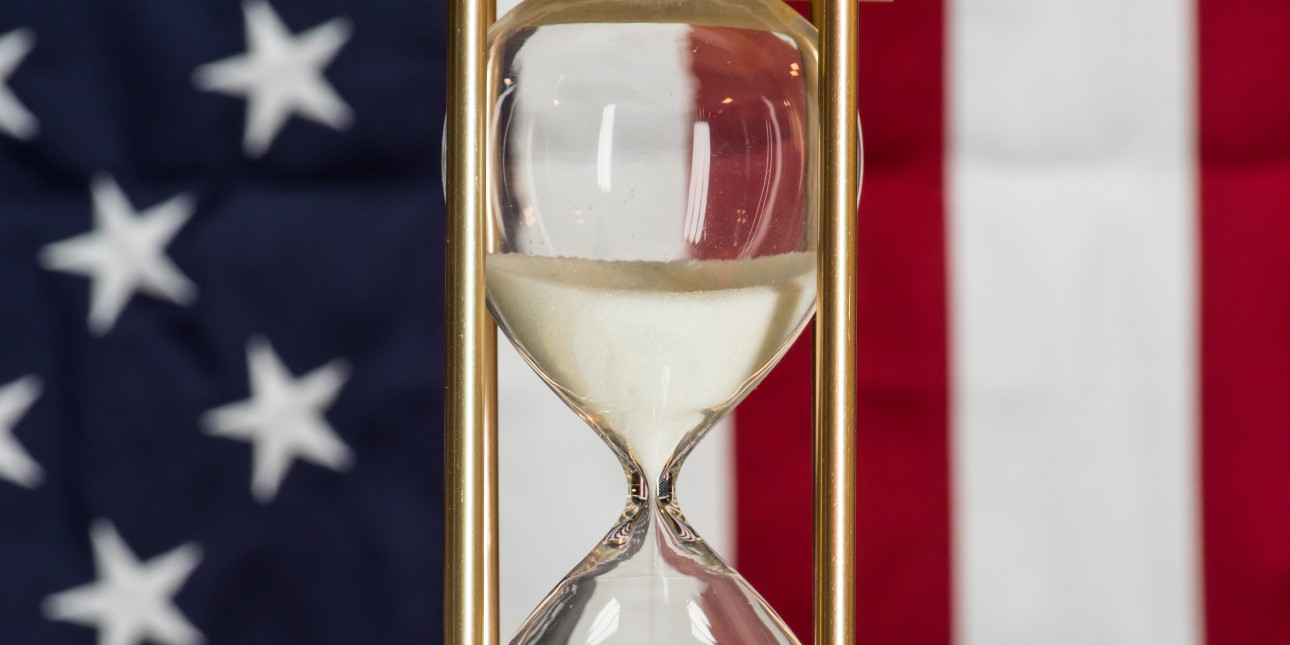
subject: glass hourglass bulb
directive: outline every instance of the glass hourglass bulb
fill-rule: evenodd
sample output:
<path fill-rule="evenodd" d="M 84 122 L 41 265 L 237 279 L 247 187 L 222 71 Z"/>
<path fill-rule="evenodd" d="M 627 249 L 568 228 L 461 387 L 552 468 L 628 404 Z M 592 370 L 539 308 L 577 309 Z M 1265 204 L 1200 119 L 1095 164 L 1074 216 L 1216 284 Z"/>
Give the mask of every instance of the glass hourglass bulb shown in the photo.
<path fill-rule="evenodd" d="M 489 81 L 493 95 L 490 163 L 494 242 L 486 261 L 487 299 L 503 330 L 549 386 L 607 442 L 627 472 L 630 498 L 618 523 L 524 622 L 511 643 L 732 643 L 798 643 L 766 602 L 697 535 L 677 507 L 676 482 L 681 463 L 703 435 L 763 377 L 803 328 L 815 304 L 816 38 L 813 28 L 779 0 L 527 0 L 496 24 L 489 33 Z"/>

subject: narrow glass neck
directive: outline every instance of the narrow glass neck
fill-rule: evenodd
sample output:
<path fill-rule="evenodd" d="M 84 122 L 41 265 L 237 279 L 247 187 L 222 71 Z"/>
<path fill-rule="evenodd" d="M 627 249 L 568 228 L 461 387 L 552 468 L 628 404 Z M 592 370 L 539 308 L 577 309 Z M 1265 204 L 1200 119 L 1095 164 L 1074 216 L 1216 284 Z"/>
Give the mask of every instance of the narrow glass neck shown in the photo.
<path fill-rule="evenodd" d="M 627 474 L 630 496 L 634 503 L 644 504 L 651 502 L 661 504 L 673 504 L 677 477 L 679 468 L 672 468 L 664 469 L 656 475 L 652 475 L 642 470 L 635 470 L 628 468 Z"/>

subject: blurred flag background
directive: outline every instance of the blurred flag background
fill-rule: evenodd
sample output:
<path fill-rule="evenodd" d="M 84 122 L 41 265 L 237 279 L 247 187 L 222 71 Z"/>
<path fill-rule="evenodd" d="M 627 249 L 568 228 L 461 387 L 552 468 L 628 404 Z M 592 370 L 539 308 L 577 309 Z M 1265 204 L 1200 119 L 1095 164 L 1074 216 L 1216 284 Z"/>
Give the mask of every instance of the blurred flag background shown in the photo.
<path fill-rule="evenodd" d="M 0 5 L 0 644 L 31 645 L 439 643 L 441 570 L 442 206 L 438 169 L 446 11 L 441 1 L 265 0 L 197 2 L 9 0 Z M 862 9 L 861 105 L 867 151 L 860 224 L 860 638 L 864 643 L 928 645 L 1282 645 L 1290 643 L 1290 342 L 1290 7 L 1281 0 L 902 0 Z M 809 346 L 803 342 L 691 459 L 680 485 L 687 515 L 806 639 L 810 623 Z M 502 355 L 503 631 L 508 633 L 611 524 L 623 504 L 621 473 L 609 453 L 509 350 Z"/>

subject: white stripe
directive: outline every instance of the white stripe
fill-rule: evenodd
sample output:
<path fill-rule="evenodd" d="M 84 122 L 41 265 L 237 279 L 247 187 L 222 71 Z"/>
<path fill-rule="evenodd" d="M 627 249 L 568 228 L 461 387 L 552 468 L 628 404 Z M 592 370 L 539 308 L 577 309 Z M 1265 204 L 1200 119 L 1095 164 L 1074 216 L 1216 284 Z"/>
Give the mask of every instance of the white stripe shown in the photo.
<path fill-rule="evenodd" d="M 1193 645 L 1201 641 L 1198 578 L 1194 314 L 1196 293 L 1192 3 L 1172 0 L 952 0 L 949 25 L 949 203 L 952 318 L 955 629 L 957 645 Z"/>

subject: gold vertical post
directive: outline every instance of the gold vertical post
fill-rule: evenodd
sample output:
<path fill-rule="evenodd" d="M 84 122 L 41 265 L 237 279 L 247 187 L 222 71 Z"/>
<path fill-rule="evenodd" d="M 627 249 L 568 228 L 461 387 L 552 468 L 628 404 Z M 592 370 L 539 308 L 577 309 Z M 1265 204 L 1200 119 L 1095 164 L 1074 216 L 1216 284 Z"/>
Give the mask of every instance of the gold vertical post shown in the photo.
<path fill-rule="evenodd" d="M 484 516 L 485 525 L 482 533 L 487 542 L 482 580 L 485 585 L 482 625 L 485 630 L 481 642 L 487 645 L 497 645 L 499 641 L 499 581 L 500 573 L 498 559 L 499 544 L 498 495 L 498 459 L 497 354 L 498 329 L 491 315 L 485 314 L 483 390 L 485 395 L 484 472 L 483 480 L 485 487 L 483 495 L 486 505 Z"/>
<path fill-rule="evenodd" d="M 446 156 L 447 233 L 446 296 L 447 368 L 445 407 L 445 560 L 444 641 L 449 645 L 490 645 L 496 642 L 496 491 L 495 478 L 496 440 L 491 422 L 495 417 L 490 401 L 493 358 L 489 350 L 490 322 L 484 309 L 485 177 L 486 104 L 485 41 L 492 0 L 450 0 L 449 13 Z"/>
<path fill-rule="evenodd" d="M 487 504 L 483 535 L 489 540 L 485 555 L 485 568 L 483 579 L 486 585 L 483 624 L 485 630 L 482 642 L 487 645 L 497 645 L 500 639 L 499 626 L 499 557 L 498 458 L 498 419 L 497 358 L 498 328 L 490 313 L 486 313 L 483 355 L 483 389 L 485 398 L 484 437 L 484 498 Z M 488 210 L 489 199 L 485 192 L 485 251 L 495 250 L 494 230 Z M 496 21 L 496 0 L 484 0 L 483 7 L 485 29 Z M 485 91 L 486 123 L 490 123 L 494 107 L 491 92 Z M 495 82 L 485 71 L 486 89 Z M 485 162 L 486 177 L 492 176 L 487 162 Z M 487 150 L 487 135 L 484 143 Z M 485 180 L 485 191 L 489 188 Z"/>
<path fill-rule="evenodd" d="M 499 641 L 499 593 L 500 581 L 499 558 L 498 449 L 497 326 L 490 313 L 486 313 L 483 355 L 483 389 L 485 397 L 485 419 L 484 442 L 485 470 L 484 474 L 486 509 L 484 535 L 489 542 L 485 554 L 485 569 L 483 579 L 486 585 L 483 624 L 485 630 L 482 642 L 487 645 L 497 645 Z M 489 199 L 485 193 L 485 251 L 494 249 L 493 228 L 488 212 Z M 484 17 L 485 29 L 496 21 L 496 0 L 484 0 Z M 493 112 L 491 92 L 485 91 L 486 123 L 490 123 Z M 486 177 L 491 176 L 491 171 L 485 162 Z M 491 81 L 487 81 L 486 88 L 491 86 Z M 487 150 L 487 135 L 484 143 Z M 487 192 L 487 179 L 484 186 Z"/>
<path fill-rule="evenodd" d="M 815 531 L 815 644 L 820 645 L 852 645 L 855 641 L 855 469 L 856 449 L 855 426 L 856 380 L 855 362 L 856 210 L 858 185 L 857 62 L 857 4 L 855 0 L 813 0 L 813 13 L 821 38 L 820 66 L 821 116 L 821 204 L 818 285 L 819 300 L 815 328 L 815 424 L 814 447 Z"/>

